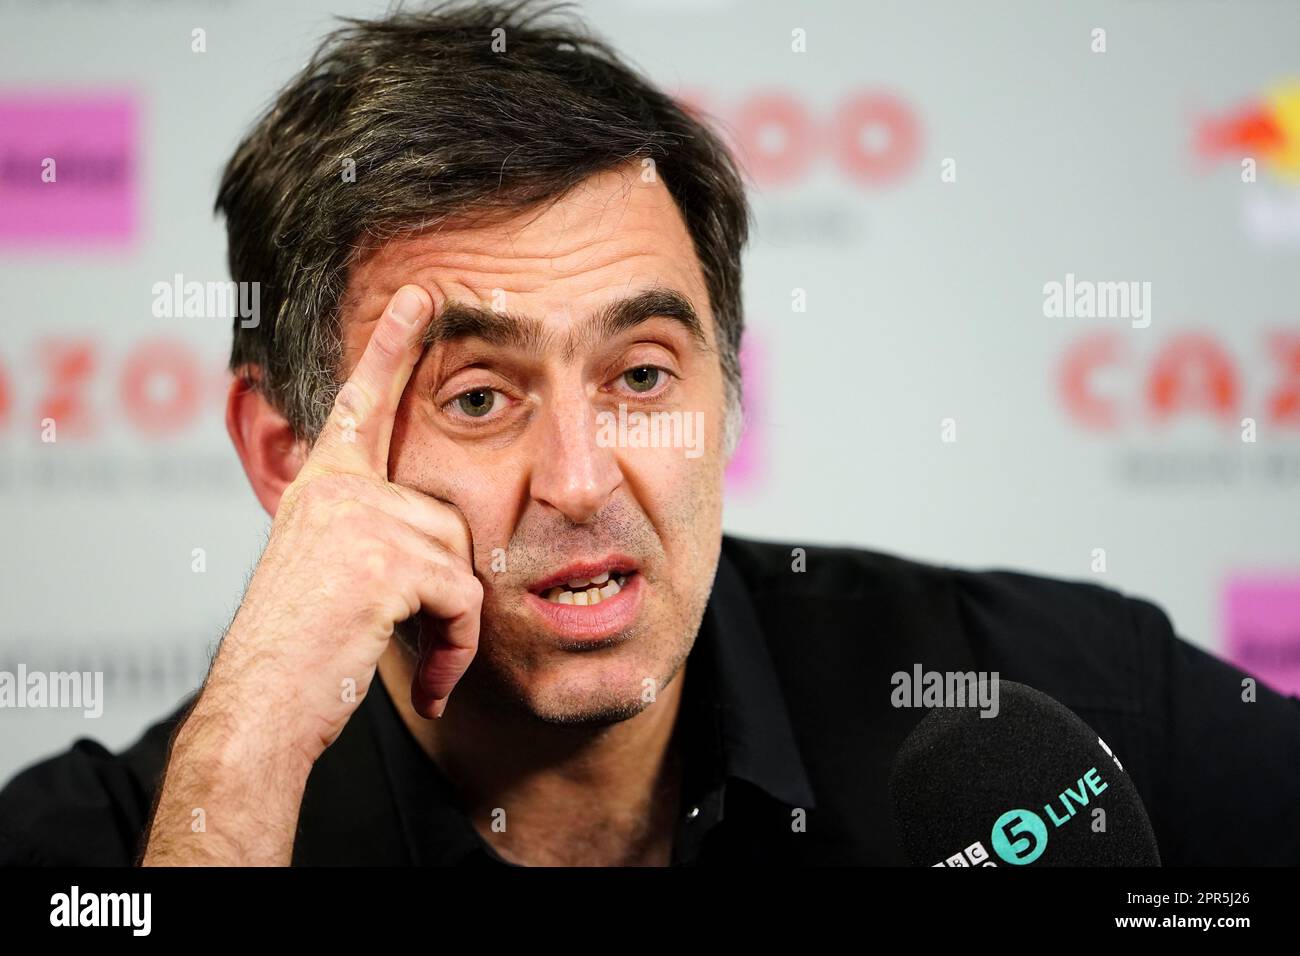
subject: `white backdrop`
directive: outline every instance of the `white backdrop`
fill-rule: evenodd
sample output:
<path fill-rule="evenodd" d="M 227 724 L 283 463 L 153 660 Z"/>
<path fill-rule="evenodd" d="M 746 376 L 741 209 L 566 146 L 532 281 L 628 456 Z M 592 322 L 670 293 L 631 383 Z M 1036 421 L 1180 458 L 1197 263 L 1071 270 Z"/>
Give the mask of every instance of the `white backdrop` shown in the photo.
<path fill-rule="evenodd" d="M 1157 600 L 1187 639 L 1231 657 L 1281 688 L 1300 690 L 1300 269 L 1300 94 L 1295 94 L 1300 5 L 1281 2 L 753 3 L 608 0 L 586 6 L 590 21 L 658 82 L 722 119 L 754 175 L 758 233 L 746 261 L 750 430 L 728 492 L 728 529 L 797 543 L 842 542 L 968 567 L 1004 567 L 1096 581 Z M 217 175 L 244 129 L 309 53 L 334 13 L 373 13 L 382 3 L 0 2 L 0 653 L 0 670 L 103 670 L 107 700 L 98 720 L 74 711 L 0 710 L 0 778 L 83 735 L 119 748 L 195 686 L 263 545 L 267 522 L 249 491 L 220 421 L 229 327 L 215 320 L 154 317 L 156 282 L 225 280 L 223 227 L 211 214 Z M 1045 316 L 1044 286 L 1067 279 L 1150 283 L 1149 320 Z M 60 155 L 65 208 L 36 191 L 40 156 Z M 57 442 L 40 440 L 45 417 L 60 423 Z"/>

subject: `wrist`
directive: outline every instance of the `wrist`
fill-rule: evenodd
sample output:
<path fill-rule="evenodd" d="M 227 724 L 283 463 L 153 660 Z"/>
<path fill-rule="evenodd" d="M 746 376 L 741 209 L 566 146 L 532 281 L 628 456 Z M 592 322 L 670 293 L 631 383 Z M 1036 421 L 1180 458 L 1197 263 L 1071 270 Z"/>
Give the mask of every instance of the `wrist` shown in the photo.
<path fill-rule="evenodd" d="M 294 789 L 304 787 L 318 754 L 313 754 L 288 732 L 284 721 L 243 706 L 214 706 L 205 700 L 206 690 L 187 717 L 173 742 L 173 754 L 184 752 L 205 774 L 225 779 L 247 779 Z"/>
<path fill-rule="evenodd" d="M 303 795 L 311 764 L 264 735 L 239 729 L 238 725 L 196 706 L 174 738 L 142 865 L 286 865 L 290 864 Z"/>

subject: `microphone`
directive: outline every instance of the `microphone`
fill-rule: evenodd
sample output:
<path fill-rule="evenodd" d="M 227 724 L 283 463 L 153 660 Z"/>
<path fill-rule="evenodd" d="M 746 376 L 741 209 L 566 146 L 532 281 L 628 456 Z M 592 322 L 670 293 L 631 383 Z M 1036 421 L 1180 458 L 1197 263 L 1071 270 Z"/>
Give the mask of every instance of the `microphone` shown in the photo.
<path fill-rule="evenodd" d="M 895 820 L 906 856 L 915 866 L 1160 866 L 1154 832 L 1135 786 L 1107 745 L 1081 718 L 1052 698 L 1021 683 L 999 681 L 1000 706 L 994 717 L 981 717 L 978 708 L 935 707 L 920 722 L 900 747 L 888 782 Z"/>

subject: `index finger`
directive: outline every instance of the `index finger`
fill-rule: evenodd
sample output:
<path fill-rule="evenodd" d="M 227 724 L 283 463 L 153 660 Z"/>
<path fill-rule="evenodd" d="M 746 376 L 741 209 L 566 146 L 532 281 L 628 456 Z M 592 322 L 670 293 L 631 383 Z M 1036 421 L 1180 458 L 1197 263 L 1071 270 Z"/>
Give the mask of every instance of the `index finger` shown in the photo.
<path fill-rule="evenodd" d="M 306 463 L 387 479 L 387 462 L 395 416 L 410 376 L 422 353 L 424 332 L 433 316 L 434 304 L 430 294 L 419 285 L 407 284 L 398 289 L 381 315 L 359 360 L 337 395 L 329 417 Z"/>

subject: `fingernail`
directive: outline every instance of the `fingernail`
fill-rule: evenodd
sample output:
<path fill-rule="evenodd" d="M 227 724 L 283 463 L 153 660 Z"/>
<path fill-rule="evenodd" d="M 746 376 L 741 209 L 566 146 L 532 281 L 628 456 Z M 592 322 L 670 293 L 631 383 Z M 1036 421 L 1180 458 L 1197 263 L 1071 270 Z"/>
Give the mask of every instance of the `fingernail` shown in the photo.
<path fill-rule="evenodd" d="M 394 297 L 391 307 L 392 314 L 400 321 L 408 325 L 413 325 L 420 319 L 425 307 L 424 299 L 410 288 L 402 287 Z"/>

